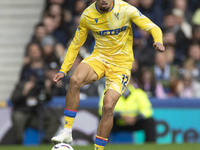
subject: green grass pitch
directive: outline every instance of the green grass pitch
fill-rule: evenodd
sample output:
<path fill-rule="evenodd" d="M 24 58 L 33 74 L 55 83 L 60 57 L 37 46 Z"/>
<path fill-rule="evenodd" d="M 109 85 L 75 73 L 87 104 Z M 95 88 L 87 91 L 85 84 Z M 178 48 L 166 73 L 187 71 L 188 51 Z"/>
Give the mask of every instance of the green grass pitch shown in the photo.
<path fill-rule="evenodd" d="M 117 144 L 115 145 L 107 144 L 105 150 L 200 150 L 200 144 L 173 144 L 159 145 L 153 144 L 135 145 L 128 145 L 124 144 L 118 145 Z M 48 145 L 30 146 L 18 146 L 15 145 L 11 146 L 0 146 L 0 150 L 52 150 L 50 149 L 54 146 L 52 145 Z M 93 145 L 88 145 L 90 146 L 73 146 L 74 150 L 94 150 Z"/>

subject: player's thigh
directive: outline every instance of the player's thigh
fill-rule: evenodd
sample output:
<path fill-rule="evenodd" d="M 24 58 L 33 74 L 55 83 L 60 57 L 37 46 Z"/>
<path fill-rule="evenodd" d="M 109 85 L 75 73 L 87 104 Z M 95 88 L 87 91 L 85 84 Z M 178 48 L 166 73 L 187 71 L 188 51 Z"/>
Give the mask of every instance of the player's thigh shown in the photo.
<path fill-rule="evenodd" d="M 95 55 L 91 54 L 93 55 L 91 55 L 83 60 L 77 67 L 74 72 L 73 77 L 75 77 L 76 80 L 79 80 L 79 83 L 81 83 L 81 86 L 86 85 L 84 84 L 90 83 L 97 80 L 101 78 L 105 75 L 105 69 L 104 64 L 101 60 L 99 56 Z"/>
<path fill-rule="evenodd" d="M 88 64 L 83 62 L 79 64 L 75 70 L 73 74 L 71 79 L 73 80 L 82 86 L 86 84 L 90 83 L 97 80 L 98 78 L 98 76 L 91 66 Z"/>

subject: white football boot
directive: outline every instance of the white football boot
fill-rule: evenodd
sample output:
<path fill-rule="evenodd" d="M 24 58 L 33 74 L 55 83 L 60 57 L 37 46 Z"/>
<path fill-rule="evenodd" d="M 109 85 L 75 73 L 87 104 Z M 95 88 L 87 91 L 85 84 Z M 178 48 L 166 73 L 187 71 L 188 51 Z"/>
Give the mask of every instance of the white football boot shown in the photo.
<path fill-rule="evenodd" d="M 56 136 L 54 136 L 51 140 L 54 144 L 63 143 L 72 144 L 73 139 L 72 136 L 72 132 L 70 132 L 64 128 L 64 129 L 60 131 L 60 133 Z"/>

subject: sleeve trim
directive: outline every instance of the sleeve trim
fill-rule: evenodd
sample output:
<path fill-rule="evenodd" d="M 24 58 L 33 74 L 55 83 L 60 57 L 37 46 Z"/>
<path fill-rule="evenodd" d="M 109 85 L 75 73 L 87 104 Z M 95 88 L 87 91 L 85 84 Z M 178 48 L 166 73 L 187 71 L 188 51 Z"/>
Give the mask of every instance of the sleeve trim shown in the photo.
<path fill-rule="evenodd" d="M 63 73 L 65 77 L 65 73 L 61 71 L 59 71 L 59 73 Z"/>

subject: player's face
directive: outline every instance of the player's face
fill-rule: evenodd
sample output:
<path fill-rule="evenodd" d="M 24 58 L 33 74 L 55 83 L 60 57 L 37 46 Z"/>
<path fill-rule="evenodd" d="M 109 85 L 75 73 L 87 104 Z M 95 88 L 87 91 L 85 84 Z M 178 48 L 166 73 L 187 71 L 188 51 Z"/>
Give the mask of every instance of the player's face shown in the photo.
<path fill-rule="evenodd" d="M 102 12 L 107 12 L 111 9 L 113 4 L 113 0 L 97 0 L 97 5 L 98 9 Z"/>

